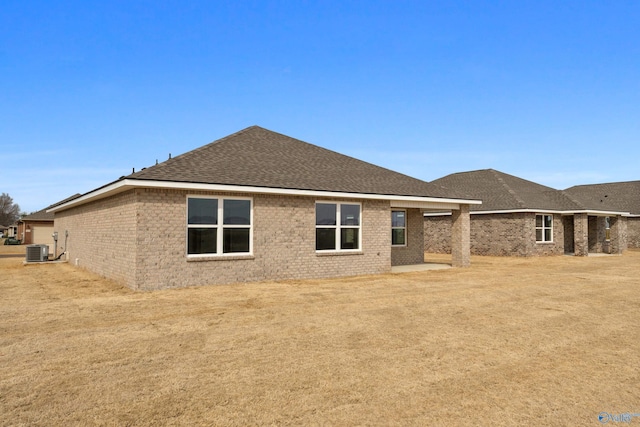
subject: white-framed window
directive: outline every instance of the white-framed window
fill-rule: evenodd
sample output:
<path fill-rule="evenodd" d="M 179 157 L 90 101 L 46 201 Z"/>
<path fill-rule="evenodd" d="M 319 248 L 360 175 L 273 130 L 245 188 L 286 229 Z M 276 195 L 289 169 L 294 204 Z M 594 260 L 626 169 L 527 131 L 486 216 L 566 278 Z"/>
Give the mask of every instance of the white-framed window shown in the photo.
<path fill-rule="evenodd" d="M 232 255 L 252 254 L 252 199 L 248 198 L 197 196 L 187 196 L 187 256 Z"/>
<path fill-rule="evenodd" d="M 536 242 L 553 242 L 553 215 L 536 214 Z"/>
<path fill-rule="evenodd" d="M 316 202 L 316 251 L 358 251 L 361 247 L 361 205 L 357 203 L 347 203 L 327 202 L 323 201 L 321 202 Z"/>
<path fill-rule="evenodd" d="M 406 241 L 407 233 L 406 226 L 407 228 L 406 211 L 404 210 L 391 210 L 391 238 L 392 246 L 406 246 L 407 242 Z"/>

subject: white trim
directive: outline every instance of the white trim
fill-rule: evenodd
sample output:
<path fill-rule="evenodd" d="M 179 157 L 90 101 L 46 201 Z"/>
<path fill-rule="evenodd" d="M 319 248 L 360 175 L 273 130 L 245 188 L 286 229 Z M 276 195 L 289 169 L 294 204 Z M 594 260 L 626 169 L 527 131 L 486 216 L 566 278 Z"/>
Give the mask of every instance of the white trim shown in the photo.
<path fill-rule="evenodd" d="M 442 204 L 460 204 L 479 205 L 483 202 L 479 200 L 456 199 L 431 197 L 393 195 L 358 193 L 338 192 L 314 190 L 302 190 L 294 189 L 218 184 L 210 184 L 168 181 L 163 181 L 128 179 L 123 179 L 90 192 L 68 202 L 51 208 L 46 212 L 55 212 L 60 211 L 95 200 L 102 199 L 135 188 L 152 188 L 175 189 L 197 191 L 228 192 L 234 192 L 319 197 L 377 200 L 384 200 L 410 202 L 433 203 L 435 208 L 439 206 L 443 208 Z"/>
<path fill-rule="evenodd" d="M 626 216 L 631 215 L 627 212 L 611 211 L 588 210 L 587 210 L 584 210 L 580 211 L 574 211 L 564 212 L 561 214 L 566 215 L 580 214 L 580 213 L 589 215 L 590 216 Z"/>
<path fill-rule="evenodd" d="M 623 212 L 608 211 L 586 210 L 565 211 L 553 210 L 527 209 L 514 209 L 512 210 L 477 211 L 470 211 L 470 215 L 498 214 L 521 213 L 551 214 L 565 215 L 571 215 L 583 213 L 592 216 L 634 216 L 629 213 Z M 437 216 L 446 216 L 451 215 L 451 212 L 426 212 L 422 215 L 426 217 Z"/>
<path fill-rule="evenodd" d="M 536 214 L 535 222 L 536 221 L 535 229 L 536 235 L 536 243 L 542 244 L 547 243 L 554 243 L 554 218 L 553 214 L 543 213 Z M 545 240 L 545 230 L 551 230 L 551 240 Z M 550 217 L 551 223 L 550 227 L 545 226 L 545 217 Z M 537 226 L 537 218 L 538 216 L 542 217 L 541 226 Z M 537 240 L 537 232 L 539 229 L 541 232 L 541 236 L 542 240 Z"/>
<path fill-rule="evenodd" d="M 460 203 L 454 203 L 432 202 L 419 201 L 397 200 L 391 200 L 390 204 L 391 208 L 407 208 L 430 209 L 436 209 L 438 210 L 445 209 L 460 210 Z"/>

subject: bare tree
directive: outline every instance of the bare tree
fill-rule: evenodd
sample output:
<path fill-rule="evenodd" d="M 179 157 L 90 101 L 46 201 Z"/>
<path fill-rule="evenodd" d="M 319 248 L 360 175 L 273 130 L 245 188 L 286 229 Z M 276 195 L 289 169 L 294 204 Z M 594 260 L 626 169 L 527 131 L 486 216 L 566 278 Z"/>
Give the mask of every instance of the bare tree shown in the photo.
<path fill-rule="evenodd" d="M 2 193 L 0 196 L 0 225 L 8 226 L 13 224 L 19 219 L 20 215 L 20 208 L 18 204 L 14 203 L 12 198 L 6 193 Z"/>

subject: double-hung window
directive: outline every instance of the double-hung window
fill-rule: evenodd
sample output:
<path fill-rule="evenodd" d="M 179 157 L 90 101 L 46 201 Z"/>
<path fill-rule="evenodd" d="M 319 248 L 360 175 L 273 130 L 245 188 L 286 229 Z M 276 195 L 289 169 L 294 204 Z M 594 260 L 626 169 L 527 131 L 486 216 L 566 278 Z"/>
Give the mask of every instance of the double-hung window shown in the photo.
<path fill-rule="evenodd" d="M 391 213 L 391 234 L 392 246 L 406 246 L 406 210 L 393 210 Z"/>
<path fill-rule="evenodd" d="M 553 242 L 553 215 L 536 215 L 536 242 Z"/>
<path fill-rule="evenodd" d="M 187 255 L 192 256 L 203 255 L 252 254 L 252 199 L 203 197 L 189 196 L 187 200 Z"/>
<path fill-rule="evenodd" d="M 361 223 L 360 216 L 361 208 L 360 204 L 346 203 L 316 202 L 316 251 L 352 251 L 359 250 L 361 245 Z"/>

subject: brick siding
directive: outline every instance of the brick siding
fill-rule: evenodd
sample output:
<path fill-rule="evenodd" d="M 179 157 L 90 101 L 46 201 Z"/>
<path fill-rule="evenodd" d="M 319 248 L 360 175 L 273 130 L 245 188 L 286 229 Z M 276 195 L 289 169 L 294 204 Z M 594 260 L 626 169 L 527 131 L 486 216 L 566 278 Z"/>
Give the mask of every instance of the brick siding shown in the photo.
<path fill-rule="evenodd" d="M 405 265 L 420 264 L 424 262 L 424 237 L 423 216 L 420 209 L 406 209 L 407 243 L 405 247 L 395 246 L 391 248 L 391 265 L 395 266 L 400 265 Z M 389 215 L 389 221 L 391 220 Z"/>
<path fill-rule="evenodd" d="M 388 201 L 350 200 L 362 203 L 362 250 L 354 254 L 320 254 L 315 252 L 315 202 L 320 199 L 304 197 L 217 193 L 154 189 L 136 189 L 108 198 L 57 213 L 54 227 L 64 241 L 64 230 L 69 230 L 68 257 L 70 261 L 134 289 L 160 289 L 196 285 L 219 284 L 253 281 L 334 277 L 389 272 L 391 264 L 390 223 L 390 206 Z M 191 259 L 186 257 L 186 194 L 231 197 L 253 197 L 253 255 L 224 258 Z"/>
<path fill-rule="evenodd" d="M 442 253 L 451 254 L 451 238 L 452 220 L 451 216 L 446 216 L 430 216 L 424 218 L 424 250 L 428 253 Z M 470 221 L 473 222 L 473 217 Z"/>
<path fill-rule="evenodd" d="M 471 215 L 470 226 L 470 237 L 471 255 L 517 256 L 559 255 L 564 253 L 564 231 L 562 215 L 553 215 L 553 242 L 537 243 L 535 231 L 535 213 L 508 213 L 506 214 L 479 214 Z M 435 253 L 451 253 L 451 216 L 426 216 L 424 220 L 424 227 L 425 251 Z"/>
<path fill-rule="evenodd" d="M 54 221 L 54 231 L 58 232 L 58 242 L 59 252 L 67 251 L 66 258 L 71 264 L 86 268 L 96 273 L 114 280 L 134 289 L 136 281 L 135 275 L 137 206 L 135 192 L 132 190 L 127 192 L 80 206 L 76 208 L 56 213 Z M 65 231 L 68 231 L 68 237 L 65 237 Z"/>
<path fill-rule="evenodd" d="M 626 218 L 627 232 L 627 244 L 629 248 L 640 248 L 640 217 L 632 217 Z"/>

